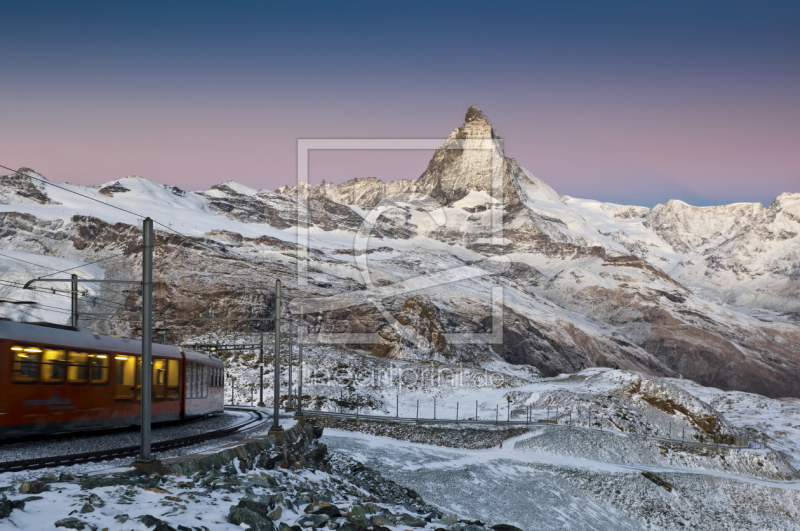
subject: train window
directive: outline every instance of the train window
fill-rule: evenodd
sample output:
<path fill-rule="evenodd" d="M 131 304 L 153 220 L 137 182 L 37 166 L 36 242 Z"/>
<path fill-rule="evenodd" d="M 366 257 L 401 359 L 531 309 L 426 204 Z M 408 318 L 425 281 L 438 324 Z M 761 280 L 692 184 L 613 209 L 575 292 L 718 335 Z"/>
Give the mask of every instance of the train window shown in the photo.
<path fill-rule="evenodd" d="M 107 354 L 91 354 L 89 357 L 89 375 L 90 383 L 97 385 L 107 384 L 109 377 L 109 362 Z"/>
<path fill-rule="evenodd" d="M 180 396 L 180 364 L 179 360 L 168 360 L 168 367 L 167 376 L 168 380 L 167 391 L 167 399 L 172 400 L 177 400 Z"/>
<path fill-rule="evenodd" d="M 68 355 L 67 372 L 67 382 L 77 384 L 85 383 L 88 378 L 88 354 L 84 352 L 80 352 L 70 351 Z"/>
<path fill-rule="evenodd" d="M 11 346 L 11 350 L 14 352 L 12 378 L 15 383 L 36 383 L 39 379 L 39 362 L 42 350 L 36 347 Z"/>
<path fill-rule="evenodd" d="M 117 355 L 114 360 L 116 389 L 115 390 L 115 398 L 118 400 L 133 400 L 135 397 L 136 382 L 137 380 L 135 371 L 136 363 L 136 358 L 132 356 L 125 356 Z"/>
<path fill-rule="evenodd" d="M 63 383 L 66 372 L 66 352 L 62 350 L 49 349 L 45 348 L 42 357 L 42 377 L 41 381 L 45 383 Z"/>
<path fill-rule="evenodd" d="M 200 366 L 201 374 L 201 398 L 208 398 L 208 366 L 202 365 Z"/>
<path fill-rule="evenodd" d="M 152 363 L 152 369 L 153 373 L 152 380 L 152 394 L 154 399 L 163 400 L 166 396 L 166 375 L 167 365 L 165 359 L 154 359 Z"/>
<path fill-rule="evenodd" d="M 190 399 L 194 398 L 194 363 L 190 362 L 187 363 L 186 374 L 187 379 L 186 388 L 186 397 Z"/>

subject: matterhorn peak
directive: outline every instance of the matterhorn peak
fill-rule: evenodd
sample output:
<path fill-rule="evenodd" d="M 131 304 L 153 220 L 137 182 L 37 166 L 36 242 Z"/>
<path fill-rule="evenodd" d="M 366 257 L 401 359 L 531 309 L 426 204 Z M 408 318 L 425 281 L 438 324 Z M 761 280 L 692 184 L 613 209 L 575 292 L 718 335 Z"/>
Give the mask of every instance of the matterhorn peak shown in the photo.
<path fill-rule="evenodd" d="M 486 124 L 491 126 L 491 123 L 485 115 L 477 106 L 473 104 L 469 108 L 465 116 L 465 123 L 478 122 L 482 122 Z"/>

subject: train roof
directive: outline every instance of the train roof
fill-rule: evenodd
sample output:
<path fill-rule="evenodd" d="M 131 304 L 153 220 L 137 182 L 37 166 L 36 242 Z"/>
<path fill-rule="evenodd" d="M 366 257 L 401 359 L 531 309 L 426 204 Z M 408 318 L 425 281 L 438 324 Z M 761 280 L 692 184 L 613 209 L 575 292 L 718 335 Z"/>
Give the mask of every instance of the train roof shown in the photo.
<path fill-rule="evenodd" d="M 0 319 L 0 340 L 7 340 L 45 344 L 79 349 L 98 350 L 135 354 L 141 354 L 142 341 L 132 339 L 98 334 L 87 328 L 76 328 L 59 325 L 20 323 Z M 222 362 L 207 355 L 175 346 L 152 343 L 152 354 L 161 357 L 180 359 L 182 351 L 188 360 L 200 362 Z"/>

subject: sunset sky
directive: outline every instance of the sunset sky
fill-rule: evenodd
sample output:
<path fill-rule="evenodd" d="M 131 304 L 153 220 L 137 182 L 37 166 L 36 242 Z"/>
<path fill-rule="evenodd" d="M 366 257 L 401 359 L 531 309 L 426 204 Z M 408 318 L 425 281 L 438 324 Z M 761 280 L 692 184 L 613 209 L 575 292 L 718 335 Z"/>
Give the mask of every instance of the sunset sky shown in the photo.
<path fill-rule="evenodd" d="M 468 2 L 269 3 L 265 2 L 5 2 L 0 53 L 0 165 L 33 168 L 54 181 L 97 185 L 133 174 L 195 191 L 231 179 L 256 188 L 275 188 L 295 181 L 298 138 L 443 138 L 462 123 L 469 104 L 479 105 L 505 140 L 506 153 L 564 195 L 651 206 L 674 198 L 701 205 L 746 201 L 771 202 L 779 193 L 800 191 L 800 1 L 646 1 L 526 3 Z M 311 180 L 341 182 L 353 177 L 418 178 L 432 152 L 357 152 L 311 154 Z"/>

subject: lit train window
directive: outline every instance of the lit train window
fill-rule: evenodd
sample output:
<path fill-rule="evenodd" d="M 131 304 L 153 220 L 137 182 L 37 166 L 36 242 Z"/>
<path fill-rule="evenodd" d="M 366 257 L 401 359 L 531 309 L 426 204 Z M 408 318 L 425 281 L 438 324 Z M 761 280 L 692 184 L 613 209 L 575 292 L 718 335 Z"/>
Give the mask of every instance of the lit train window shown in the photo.
<path fill-rule="evenodd" d="M 93 354 L 89 356 L 89 376 L 91 384 L 99 385 L 108 383 L 109 375 L 109 356 L 106 354 Z"/>
<path fill-rule="evenodd" d="M 168 367 L 167 376 L 168 380 L 167 391 L 167 399 L 172 400 L 177 400 L 180 396 L 180 364 L 179 360 L 168 360 Z"/>
<path fill-rule="evenodd" d="M 116 355 L 114 360 L 115 378 L 115 398 L 118 400 L 131 400 L 135 399 L 136 395 L 135 391 L 137 378 L 135 372 L 136 364 L 136 360 L 135 356 Z"/>
<path fill-rule="evenodd" d="M 12 346 L 11 350 L 13 353 L 13 361 L 12 380 L 17 383 L 36 383 L 39 379 L 39 361 L 42 350 L 36 347 Z"/>
<path fill-rule="evenodd" d="M 76 384 L 85 383 L 88 378 L 88 354 L 84 352 L 80 352 L 70 351 L 68 355 L 67 372 L 67 382 Z"/>
<path fill-rule="evenodd" d="M 153 373 L 152 380 L 152 394 L 154 399 L 163 400 L 166 396 L 166 375 L 167 367 L 166 360 L 157 358 L 152 361 L 152 369 Z"/>
<path fill-rule="evenodd" d="M 45 383 L 63 383 L 66 372 L 66 351 L 45 348 L 42 357 L 42 376 L 41 381 Z"/>

